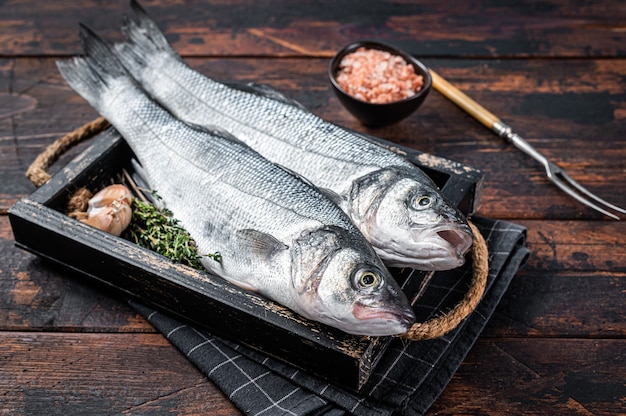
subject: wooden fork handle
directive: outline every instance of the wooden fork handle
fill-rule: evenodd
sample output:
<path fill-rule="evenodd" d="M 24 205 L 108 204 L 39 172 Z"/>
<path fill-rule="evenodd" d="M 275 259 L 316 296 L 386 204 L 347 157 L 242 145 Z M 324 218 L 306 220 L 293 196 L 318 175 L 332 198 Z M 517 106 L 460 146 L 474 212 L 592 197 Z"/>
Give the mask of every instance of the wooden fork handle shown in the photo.
<path fill-rule="evenodd" d="M 468 113 L 482 124 L 491 130 L 493 130 L 495 125 L 501 123 L 498 117 L 473 100 L 464 93 L 443 78 L 431 69 L 429 69 L 432 79 L 432 85 L 436 90 Z"/>

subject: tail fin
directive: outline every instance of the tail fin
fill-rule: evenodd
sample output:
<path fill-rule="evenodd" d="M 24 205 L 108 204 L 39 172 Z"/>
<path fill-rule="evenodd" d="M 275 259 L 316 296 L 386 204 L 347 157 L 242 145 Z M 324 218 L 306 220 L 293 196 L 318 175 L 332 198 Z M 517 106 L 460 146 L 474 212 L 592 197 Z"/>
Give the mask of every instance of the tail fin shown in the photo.
<path fill-rule="evenodd" d="M 102 95 L 110 86 L 112 80 L 128 76 L 124 68 L 107 44 L 88 28 L 81 24 L 79 34 L 86 56 L 56 62 L 58 70 L 72 88 L 84 98 L 95 108 L 99 110 L 99 105 Z"/>
<path fill-rule="evenodd" d="M 122 31 L 127 38 L 127 42 L 115 45 L 115 50 L 122 62 L 133 72 L 133 70 L 147 66 L 146 58 L 153 56 L 158 53 L 165 53 L 180 60 L 180 56 L 176 52 L 170 45 L 163 33 L 136 0 L 131 0 L 131 7 L 134 13 L 133 18 L 125 17 Z"/>

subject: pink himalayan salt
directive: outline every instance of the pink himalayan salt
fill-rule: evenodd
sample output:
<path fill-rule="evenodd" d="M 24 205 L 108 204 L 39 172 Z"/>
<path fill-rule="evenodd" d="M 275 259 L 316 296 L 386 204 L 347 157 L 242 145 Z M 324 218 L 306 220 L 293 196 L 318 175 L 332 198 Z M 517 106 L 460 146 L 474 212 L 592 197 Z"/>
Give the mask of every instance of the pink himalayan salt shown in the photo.
<path fill-rule="evenodd" d="M 380 104 L 398 101 L 415 95 L 423 86 L 423 76 L 415 74 L 414 67 L 406 62 L 402 57 L 383 51 L 361 47 L 355 51 L 343 57 L 340 63 L 336 81 L 343 90 L 353 97 L 367 102 Z"/>

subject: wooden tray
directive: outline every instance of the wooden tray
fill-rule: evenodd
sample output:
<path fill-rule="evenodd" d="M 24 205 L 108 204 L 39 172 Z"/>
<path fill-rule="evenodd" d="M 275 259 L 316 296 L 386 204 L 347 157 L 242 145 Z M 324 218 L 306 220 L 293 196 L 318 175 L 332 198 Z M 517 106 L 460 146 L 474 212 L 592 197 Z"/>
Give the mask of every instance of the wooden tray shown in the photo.
<path fill-rule="evenodd" d="M 65 206 L 70 195 L 83 185 L 94 192 L 106 185 L 124 169 L 131 170 L 132 152 L 116 131 L 111 129 L 98 136 L 92 145 L 31 195 L 19 201 L 8 211 L 17 246 L 56 262 L 89 278 L 119 290 L 121 294 L 204 328 L 217 335 L 234 340 L 342 386 L 357 390 L 366 382 L 373 368 L 390 341 L 391 337 L 366 337 L 347 334 L 337 329 L 307 320 L 264 297 L 242 290 L 220 278 L 171 261 L 156 253 L 81 223 L 65 215 Z M 467 214 L 477 209 L 482 173 L 466 166 L 372 138 L 383 145 L 403 154 L 426 171 L 441 188 L 444 193 Z M 415 302 L 432 273 L 403 269 L 391 269 L 409 298 Z"/>

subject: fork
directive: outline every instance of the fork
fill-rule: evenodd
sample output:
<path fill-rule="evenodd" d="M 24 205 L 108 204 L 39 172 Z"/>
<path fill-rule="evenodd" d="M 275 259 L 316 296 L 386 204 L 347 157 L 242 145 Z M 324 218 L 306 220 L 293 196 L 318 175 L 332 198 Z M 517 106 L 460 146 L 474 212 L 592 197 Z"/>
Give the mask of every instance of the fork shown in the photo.
<path fill-rule="evenodd" d="M 464 110 L 497 135 L 510 143 L 523 152 L 542 164 L 545 169 L 548 179 L 566 193 L 581 203 L 590 207 L 603 214 L 617 220 L 621 218 L 609 211 L 609 209 L 625 215 L 626 210 L 608 202 L 589 191 L 569 176 L 565 170 L 546 158 L 521 136 L 513 132 L 511 128 L 490 112 L 447 81 L 431 69 L 429 69 L 432 79 L 432 87 Z"/>

